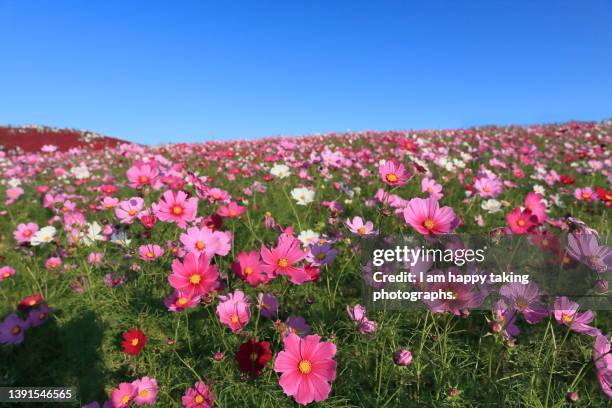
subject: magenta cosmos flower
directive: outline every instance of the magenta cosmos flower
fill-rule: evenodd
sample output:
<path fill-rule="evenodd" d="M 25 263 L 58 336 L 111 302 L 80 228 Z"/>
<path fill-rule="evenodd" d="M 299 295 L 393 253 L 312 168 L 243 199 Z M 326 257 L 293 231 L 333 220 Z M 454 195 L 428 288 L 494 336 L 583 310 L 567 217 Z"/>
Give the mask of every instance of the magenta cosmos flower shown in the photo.
<path fill-rule="evenodd" d="M 274 365 L 274 370 L 278 373 L 282 373 L 279 382 L 285 394 L 294 397 L 295 401 L 303 405 L 316 401 L 322 401 L 328 398 L 331 388 L 330 382 L 336 378 L 336 363 L 333 359 L 336 353 L 336 346 L 330 342 L 321 342 L 318 335 L 307 336 L 303 339 L 293 333 L 284 338 L 284 350 L 279 353 Z"/>
<path fill-rule="evenodd" d="M 0 325 L 0 344 L 21 344 L 24 340 L 24 332 L 28 327 L 28 323 L 22 320 L 17 314 L 11 314 L 5 318 L 5 319 Z"/>
<path fill-rule="evenodd" d="M 563 296 L 556 299 L 553 307 L 555 319 L 559 323 L 569 327 L 574 332 L 586 334 L 590 336 L 597 336 L 601 334 L 600 330 L 594 327 L 587 325 L 594 319 L 594 315 L 592 311 L 588 310 L 582 313 L 578 313 L 579 304 Z"/>
<path fill-rule="evenodd" d="M 310 279 L 310 275 L 305 272 L 303 268 L 293 266 L 306 257 L 306 253 L 302 251 L 300 241 L 291 236 L 283 233 L 279 238 L 277 247 L 270 250 L 262 245 L 261 250 L 261 256 L 263 261 L 262 266 L 262 270 L 268 274 L 272 278 L 280 274 L 288 276 L 293 283 L 298 284 L 304 283 Z"/>
<path fill-rule="evenodd" d="M 268 275 L 262 270 L 260 256 L 259 252 L 258 251 L 242 252 L 236 257 L 236 261 L 232 265 L 232 270 L 238 277 L 252 286 L 255 287 L 262 283 L 266 283 L 269 279 Z"/>
<path fill-rule="evenodd" d="M 194 387 L 187 389 L 185 393 L 182 397 L 182 403 L 185 408 L 213 408 L 215 399 L 211 391 L 210 387 L 201 381 L 200 381 L 195 383 Z"/>
<path fill-rule="evenodd" d="M 532 213 L 531 210 L 527 209 L 522 210 L 518 207 L 511 212 L 507 215 L 506 219 L 509 226 L 513 234 L 525 234 L 529 233 L 539 224 L 539 220 L 537 216 Z"/>
<path fill-rule="evenodd" d="M 451 207 L 446 206 L 440 208 L 438 201 L 431 197 L 426 199 L 420 198 L 414 198 L 409 201 L 403 212 L 405 222 L 414 228 L 418 232 L 425 235 L 432 235 L 448 233 L 456 228 L 460 221 Z"/>
<path fill-rule="evenodd" d="M 168 277 L 169 284 L 174 288 L 193 296 L 202 296 L 212 291 L 217 286 L 218 271 L 216 265 L 210 265 L 210 258 L 203 256 L 198 257 L 194 253 L 188 253 L 185 257 L 183 262 L 177 259 L 173 260 L 172 267 L 173 274 Z"/>
<path fill-rule="evenodd" d="M 226 324 L 234 332 L 236 332 L 244 327 L 250 321 L 250 306 L 248 297 L 240 290 L 238 288 L 234 293 L 230 293 L 224 296 L 219 296 L 221 301 L 217 307 L 216 313 L 221 323 Z"/>
<path fill-rule="evenodd" d="M 365 236 L 376 235 L 377 233 L 372 222 L 368 221 L 364 223 L 364 221 L 361 217 L 357 216 L 352 219 L 353 220 L 347 219 L 346 224 L 350 231 L 354 234 L 360 236 Z"/>
<path fill-rule="evenodd" d="M 188 293 L 184 293 L 179 291 L 175 291 L 164 300 L 164 304 L 168 309 L 169 311 L 176 312 L 180 312 L 184 310 L 196 307 L 200 303 L 201 297 L 198 295 L 192 295 Z"/>
<path fill-rule="evenodd" d="M 406 170 L 402 163 L 398 163 L 391 161 L 386 161 L 385 163 L 379 166 L 379 175 L 382 181 L 387 184 L 394 187 L 397 186 L 403 186 L 410 177 L 410 174 Z"/>
<path fill-rule="evenodd" d="M 216 255 L 226 256 L 231 248 L 231 235 L 220 231 L 214 231 L 207 227 L 200 228 L 196 227 L 187 228 L 187 232 L 180 235 L 180 240 L 186 251 L 193 252 L 198 255 L 204 254 L 209 257 Z"/>
<path fill-rule="evenodd" d="M 181 228 L 185 228 L 187 222 L 194 221 L 197 210 L 198 202 L 197 197 L 187 198 L 189 196 L 183 191 L 174 192 L 168 189 L 163 195 L 159 203 L 154 203 L 152 206 L 153 211 L 160 221 L 176 223 Z"/>
<path fill-rule="evenodd" d="M 593 350 L 593 360 L 595 361 L 596 375 L 603 391 L 608 397 L 612 398 L 612 353 L 610 353 L 611 345 L 608 336 L 598 335 L 595 340 Z"/>
<path fill-rule="evenodd" d="M 9 266 L 4 266 L 0 268 L 0 282 L 6 279 L 8 279 L 15 275 L 15 269 Z"/>
<path fill-rule="evenodd" d="M 139 247 L 139 252 L 140 258 L 144 261 L 150 262 L 155 260 L 164 254 L 164 249 L 158 245 L 154 244 L 146 244 L 148 245 L 143 245 Z"/>
<path fill-rule="evenodd" d="M 535 216 L 540 224 L 545 222 L 547 218 L 546 211 L 546 207 L 543 201 L 542 202 L 543 197 L 539 194 L 531 192 L 525 197 L 525 208 L 531 211 L 531 214 Z"/>
<path fill-rule="evenodd" d="M 132 401 L 136 394 L 136 388 L 130 383 L 120 383 L 118 387 L 112 391 L 111 395 L 111 399 L 112 403 L 115 408 L 125 408 L 129 407 Z"/>

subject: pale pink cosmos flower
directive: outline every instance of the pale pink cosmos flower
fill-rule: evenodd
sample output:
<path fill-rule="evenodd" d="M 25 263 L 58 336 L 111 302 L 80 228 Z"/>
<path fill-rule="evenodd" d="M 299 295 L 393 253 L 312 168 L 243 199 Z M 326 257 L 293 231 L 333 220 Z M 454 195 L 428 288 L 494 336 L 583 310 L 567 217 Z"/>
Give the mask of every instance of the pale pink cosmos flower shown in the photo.
<path fill-rule="evenodd" d="M 13 187 L 15 188 L 11 188 L 7 189 L 5 193 L 11 202 L 17 200 L 24 192 L 24 190 L 20 187 Z"/>
<path fill-rule="evenodd" d="M 243 328 L 250 320 L 250 306 L 248 297 L 240 290 L 238 288 L 234 293 L 230 293 L 219 297 L 221 301 L 217 307 L 216 313 L 221 323 L 226 324 L 234 332 L 236 332 Z"/>
<path fill-rule="evenodd" d="M 135 388 L 135 392 L 134 401 L 137 405 L 151 405 L 155 403 L 158 391 L 158 386 L 156 380 L 147 376 L 146 376 L 132 382 L 132 386 Z"/>
<path fill-rule="evenodd" d="M 147 244 L 139 247 L 139 254 L 141 259 L 148 262 L 154 261 L 164 254 L 164 249 L 158 245 L 154 244 Z"/>
<path fill-rule="evenodd" d="M 104 258 L 104 254 L 100 252 L 93 252 L 89 254 L 87 259 L 88 263 L 94 265 L 98 265 L 102 264 Z"/>
<path fill-rule="evenodd" d="M 410 174 L 406 170 L 402 163 L 397 163 L 393 161 L 387 161 L 378 167 L 379 175 L 382 181 L 387 184 L 394 187 L 397 186 L 403 186 L 410 177 Z"/>
<path fill-rule="evenodd" d="M 156 216 L 162 221 L 175 223 L 181 228 L 186 228 L 186 223 L 194 220 L 196 215 L 198 204 L 198 199 L 195 197 L 188 198 L 188 194 L 183 191 L 173 192 L 172 190 L 168 190 L 163 195 L 159 203 L 153 203 L 152 208 Z"/>
<path fill-rule="evenodd" d="M 412 226 L 418 232 L 425 235 L 433 235 L 449 233 L 456 228 L 459 223 L 459 219 L 455 214 L 452 208 L 447 206 L 440 208 L 438 201 L 431 197 L 426 199 L 418 198 L 414 198 L 409 201 L 407 206 L 403 210 L 403 215 L 406 223 Z"/>
<path fill-rule="evenodd" d="M 603 392 L 609 397 L 612 398 L 612 361 L 611 344 L 608 336 L 602 335 L 601 334 L 596 336 L 593 348 L 593 359 L 595 362 L 596 375 Z"/>
<path fill-rule="evenodd" d="M 366 221 L 364 224 L 364 220 L 361 217 L 357 216 L 351 220 L 347 219 L 345 223 L 349 229 L 353 234 L 361 236 L 366 236 L 375 235 L 379 232 L 374 229 L 374 224 L 370 221 Z"/>
<path fill-rule="evenodd" d="M 284 340 L 284 350 L 279 353 L 274 365 L 274 370 L 281 375 L 279 383 L 284 393 L 294 398 L 297 403 L 305 405 L 314 401 L 318 402 L 327 399 L 331 390 L 329 382 L 336 379 L 336 363 L 333 359 L 336 353 L 336 346 L 330 342 L 321 342 L 318 335 L 307 336 L 303 339 L 291 332 Z"/>
<path fill-rule="evenodd" d="M 232 201 L 226 206 L 220 206 L 217 211 L 218 215 L 225 218 L 238 218 L 246 211 L 245 207 L 239 205 Z"/>
<path fill-rule="evenodd" d="M 292 236 L 287 234 L 282 234 L 279 238 L 277 247 L 270 250 L 263 245 L 261 246 L 262 268 L 272 279 L 279 274 L 288 276 L 293 283 L 300 284 L 310 280 L 310 276 L 301 268 L 294 265 L 306 257 L 306 253 L 302 251 L 300 241 L 296 239 Z"/>
<path fill-rule="evenodd" d="M 592 201 L 596 200 L 597 197 L 594 191 L 589 187 L 584 187 L 586 188 L 577 188 L 574 192 L 574 197 L 579 201 Z"/>
<path fill-rule="evenodd" d="M 231 248 L 231 234 L 229 235 L 220 231 L 214 231 L 207 227 L 200 228 L 194 227 L 189 227 L 186 233 L 180 234 L 180 240 L 186 251 L 193 252 L 198 255 L 204 254 L 209 257 L 216 255 L 226 256 Z"/>
<path fill-rule="evenodd" d="M 218 271 L 216 265 L 210 265 L 210 259 L 204 255 L 199 257 L 193 253 L 189 253 L 185 257 L 183 262 L 177 259 L 172 262 L 172 269 L 173 273 L 168 278 L 170 285 L 174 288 L 182 292 L 188 293 L 192 296 L 201 296 L 210 293 L 217 285 Z"/>
<path fill-rule="evenodd" d="M 107 196 L 101 200 L 100 205 L 100 209 L 106 209 L 106 210 L 115 208 L 119 203 L 119 199 L 113 197 Z"/>
<path fill-rule="evenodd" d="M 206 197 L 209 201 L 214 202 L 229 202 L 230 198 L 230 194 L 225 191 L 218 188 L 210 188 L 206 190 Z"/>
<path fill-rule="evenodd" d="M 144 200 L 139 197 L 133 197 L 127 200 L 121 202 L 115 208 L 115 214 L 122 224 L 132 224 L 134 221 L 143 210 L 144 208 Z"/>
<path fill-rule="evenodd" d="M 493 198 L 497 197 L 501 192 L 503 188 L 503 184 L 499 179 L 495 178 L 482 177 L 475 180 L 474 187 L 477 190 L 479 195 L 484 198 L 488 197 Z"/>
<path fill-rule="evenodd" d="M 17 230 L 14 231 L 13 235 L 16 241 L 20 243 L 29 243 L 33 235 L 38 231 L 39 227 L 36 223 L 28 223 L 26 224 L 22 223 L 17 225 Z"/>
<path fill-rule="evenodd" d="M 422 178 L 421 186 L 422 192 L 428 192 L 429 196 L 437 200 L 441 199 L 443 196 L 442 189 L 442 185 L 438 183 L 434 180 L 427 177 Z"/>
<path fill-rule="evenodd" d="M 559 323 L 569 327 L 574 332 L 586 334 L 590 336 L 597 336 L 601 334 L 600 330 L 587 324 L 594 320 L 594 315 L 592 311 L 588 310 L 582 313 L 578 313 L 579 304 L 564 296 L 557 298 L 553 306 L 553 312 L 556 320 Z"/>
<path fill-rule="evenodd" d="M 541 295 L 538 285 L 534 282 L 530 282 L 526 285 L 519 282 L 506 284 L 501 287 L 499 291 L 500 294 L 511 308 L 523 314 L 526 321 L 530 324 L 536 324 L 549 315 L 549 312 L 541 300 Z"/>

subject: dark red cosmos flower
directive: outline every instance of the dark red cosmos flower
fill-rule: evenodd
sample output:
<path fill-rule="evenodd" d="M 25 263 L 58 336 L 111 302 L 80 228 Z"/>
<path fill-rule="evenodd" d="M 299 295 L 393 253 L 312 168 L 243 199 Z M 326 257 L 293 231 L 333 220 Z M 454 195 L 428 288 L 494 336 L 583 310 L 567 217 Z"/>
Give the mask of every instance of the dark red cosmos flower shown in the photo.
<path fill-rule="evenodd" d="M 43 299 L 43 298 L 42 294 L 38 292 L 28 296 L 22 299 L 18 305 L 18 310 L 24 311 L 36 306 L 37 306 L 42 303 Z"/>
<path fill-rule="evenodd" d="M 134 355 L 138 355 L 147 342 L 147 338 L 144 334 L 144 332 L 139 329 L 131 329 L 123 333 L 124 340 L 121 344 L 126 354 Z"/>
<path fill-rule="evenodd" d="M 575 183 L 575 179 L 574 179 L 569 176 L 565 175 L 561 175 L 560 178 L 560 180 L 563 184 L 568 185 L 572 185 Z"/>
<path fill-rule="evenodd" d="M 270 343 L 265 341 L 261 342 L 257 341 L 254 337 L 241 345 L 236 355 L 236 358 L 238 365 L 240 371 L 249 374 L 254 379 L 258 377 L 265 366 L 272 359 L 272 353 L 270 349 Z"/>

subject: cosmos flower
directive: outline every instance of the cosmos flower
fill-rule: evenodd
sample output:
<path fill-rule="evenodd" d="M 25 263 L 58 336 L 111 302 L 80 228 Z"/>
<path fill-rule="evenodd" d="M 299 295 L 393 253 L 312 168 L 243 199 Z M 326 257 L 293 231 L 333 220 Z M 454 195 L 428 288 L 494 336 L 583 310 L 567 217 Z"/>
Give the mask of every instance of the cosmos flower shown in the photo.
<path fill-rule="evenodd" d="M 603 273 L 609 270 L 612 266 L 612 248 L 604 245 L 599 245 L 595 234 L 574 234 L 576 233 L 568 235 L 568 244 L 567 249 L 570 256 L 588 266 L 599 273 Z"/>
<path fill-rule="evenodd" d="M 157 259 L 164 254 L 164 249 L 158 245 L 154 244 L 147 244 L 139 247 L 138 251 L 139 251 L 140 258 L 144 261 L 149 262 L 153 261 Z"/>
<path fill-rule="evenodd" d="M 242 252 L 236 257 L 236 261 L 232 265 L 232 270 L 238 277 L 252 286 L 255 287 L 262 283 L 269 282 L 269 277 L 263 270 L 261 266 L 260 254 L 256 251 L 251 251 L 249 252 Z"/>
<path fill-rule="evenodd" d="M 271 294 L 259 293 L 257 298 L 258 302 L 257 306 L 260 311 L 261 315 L 267 318 L 271 318 L 278 314 L 278 310 L 279 306 L 277 299 Z"/>
<path fill-rule="evenodd" d="M 303 337 L 311 333 L 311 329 L 302 316 L 294 316 L 292 315 L 287 318 L 285 322 L 285 326 L 286 330 L 284 334 L 287 335 L 292 333 L 296 334 L 301 337 Z"/>
<path fill-rule="evenodd" d="M 29 295 L 25 297 L 19 302 L 18 307 L 17 305 L 18 310 L 25 311 L 30 309 L 39 305 L 43 302 L 44 298 L 40 292 L 38 292 L 31 295 Z"/>
<path fill-rule="evenodd" d="M 134 402 L 138 405 L 151 405 L 155 403 L 157 397 L 158 389 L 157 381 L 154 379 L 146 376 L 132 382 L 132 385 L 135 389 L 134 398 Z"/>
<path fill-rule="evenodd" d="M 54 270 L 59 268 L 62 264 L 62 262 L 60 258 L 56 257 L 51 257 L 45 261 L 45 268 L 49 270 Z"/>
<path fill-rule="evenodd" d="M 30 223 L 24 224 L 22 223 L 17 225 L 17 229 L 14 231 L 13 235 L 16 241 L 20 243 L 29 243 L 35 233 L 39 230 L 39 226 L 35 223 Z"/>
<path fill-rule="evenodd" d="M 501 202 L 495 199 L 491 198 L 492 199 L 484 200 L 481 204 L 481 208 L 491 214 L 498 213 L 501 209 Z"/>
<path fill-rule="evenodd" d="M 595 362 L 596 375 L 603 392 L 609 397 L 612 398 L 612 357 L 610 340 L 608 336 L 602 335 L 601 334 L 596 336 L 593 348 L 593 359 Z"/>
<path fill-rule="evenodd" d="M 157 179 L 159 175 L 159 170 L 157 166 L 150 164 L 141 163 L 133 166 L 129 169 L 126 174 L 129 181 L 129 186 L 133 188 L 137 188 L 139 189 L 145 186 L 156 186 Z"/>
<path fill-rule="evenodd" d="M 172 273 L 168 278 L 170 285 L 177 290 L 190 294 L 192 296 L 201 296 L 207 294 L 213 290 L 217 286 L 218 271 L 216 265 L 210 265 L 210 259 L 204 255 L 199 257 L 193 253 L 190 253 L 185 256 L 183 262 L 177 259 L 172 262 Z"/>
<path fill-rule="evenodd" d="M 399 186 L 403 186 L 410 177 L 410 175 L 402 163 L 397 163 L 393 161 L 387 161 L 378 167 L 379 176 L 384 183 L 393 187 Z"/>
<path fill-rule="evenodd" d="M 315 191 L 307 188 L 295 188 L 291 191 L 291 195 L 298 205 L 306 206 L 314 201 Z"/>
<path fill-rule="evenodd" d="M 122 224 L 132 224 L 136 218 L 140 215 L 144 208 L 144 200 L 139 197 L 133 197 L 128 200 L 122 201 L 115 208 L 115 214 Z"/>
<path fill-rule="evenodd" d="M 364 221 L 361 217 L 357 216 L 351 220 L 347 219 L 345 223 L 351 232 L 356 235 L 364 237 L 372 235 L 376 235 L 379 231 L 374 230 L 374 226 L 371 220 L 364 223 Z"/>
<path fill-rule="evenodd" d="M 272 357 L 272 353 L 270 349 L 270 343 L 266 341 L 258 341 L 253 337 L 240 345 L 239 350 L 236 354 L 236 358 L 239 370 L 244 373 L 248 374 L 251 378 L 256 379 L 260 375 L 262 370 L 271 359 Z"/>
<path fill-rule="evenodd" d="M 291 173 L 289 167 L 283 164 L 276 164 L 278 165 L 274 165 L 271 169 L 269 173 L 276 177 L 282 179 L 288 177 Z"/>
<path fill-rule="evenodd" d="M 327 399 L 331 390 L 330 382 L 336 378 L 336 363 L 333 359 L 336 353 L 336 346 L 330 342 L 321 342 L 319 335 L 311 335 L 303 339 L 293 333 L 284 338 L 284 350 L 279 353 L 274 364 L 274 370 L 281 375 L 279 383 L 284 393 L 294 398 L 297 403 L 305 405 L 314 401 L 318 402 Z"/>
<path fill-rule="evenodd" d="M 9 314 L 0 325 L 0 344 L 21 344 L 24 340 L 24 336 L 25 330 L 29 327 L 27 322 L 22 320 L 18 315 L 14 314 Z"/>
<path fill-rule="evenodd" d="M 521 208 L 517 207 L 511 212 L 506 216 L 507 223 L 511 230 L 515 234 L 526 234 L 531 232 L 539 223 L 538 218 L 528 209 L 521 210 Z"/>
<path fill-rule="evenodd" d="M 136 388 L 130 383 L 120 383 L 118 388 L 112 390 L 111 395 L 111 399 L 112 403 L 115 408 L 128 408 L 136 394 Z"/>
<path fill-rule="evenodd" d="M 160 221 L 176 223 L 181 228 L 186 228 L 186 223 L 194 220 L 196 215 L 198 204 L 198 200 L 196 197 L 188 198 L 188 195 L 183 191 L 173 192 L 172 190 L 168 190 L 163 195 L 159 203 L 153 203 L 152 208 L 154 213 Z"/>
<path fill-rule="evenodd" d="M 45 304 L 41 304 L 38 308 L 31 310 L 30 311 L 26 320 L 28 327 L 37 327 L 41 325 L 48 320 L 51 313 L 51 309 Z"/>
<path fill-rule="evenodd" d="M 215 399 L 210 387 L 202 381 L 199 381 L 194 384 L 194 387 L 187 389 L 181 400 L 182 403 L 185 408 L 213 408 Z"/>
<path fill-rule="evenodd" d="M 310 247 L 307 257 L 308 262 L 315 266 L 321 266 L 332 263 L 338 251 L 332 247 L 331 242 L 325 242 L 321 244 L 315 244 Z"/>
<path fill-rule="evenodd" d="M 176 312 L 180 312 L 184 310 L 196 307 L 200 302 L 201 298 L 199 295 L 195 295 L 178 291 L 175 291 L 164 300 L 164 304 L 168 309 L 169 311 Z"/>
<path fill-rule="evenodd" d="M 9 266 L 3 266 L 1 267 L 0 268 L 0 282 L 4 280 L 8 279 L 15 275 L 16 272 L 15 269 Z"/>
<path fill-rule="evenodd" d="M 377 323 L 368 319 L 366 315 L 366 310 L 364 306 L 358 304 L 351 308 L 346 304 L 346 309 L 347 313 L 352 321 L 356 322 L 359 332 L 363 334 L 370 334 L 376 332 L 377 328 Z"/>
<path fill-rule="evenodd" d="M 124 340 L 121 344 L 123 348 L 124 353 L 135 356 L 139 354 L 146 344 L 147 342 L 147 338 L 142 330 L 134 328 L 127 331 L 122 334 Z"/>
<path fill-rule="evenodd" d="M 531 214 L 537 218 L 539 224 L 543 223 L 547 220 L 546 209 L 546 205 L 542 202 L 543 198 L 540 194 L 531 192 L 527 194 L 525 201 L 525 208 L 531 211 Z"/>
<path fill-rule="evenodd" d="M 592 201 L 596 200 L 596 196 L 593 190 L 589 187 L 584 187 L 586 188 L 577 188 L 574 192 L 574 197 L 579 201 Z"/>
<path fill-rule="evenodd" d="M 261 246 L 262 270 L 268 274 L 272 279 L 279 274 L 288 276 L 293 283 L 298 284 L 304 283 L 310 279 L 309 275 L 305 273 L 303 269 L 294 265 L 306 257 L 306 253 L 301 250 L 301 243 L 296 239 L 289 235 L 284 234 L 279 238 L 277 248 L 269 249 L 263 245 Z"/>
<path fill-rule="evenodd" d="M 237 218 L 241 216 L 246 211 L 246 207 L 241 206 L 232 201 L 226 206 L 220 206 L 217 211 L 218 215 L 225 218 Z"/>
<path fill-rule="evenodd" d="M 221 323 L 226 324 L 234 333 L 240 330 L 250 321 L 250 307 L 249 300 L 241 290 L 237 289 L 234 293 L 230 293 L 219 297 L 221 301 L 217 307 L 216 313 Z"/>
<path fill-rule="evenodd" d="M 519 282 L 504 284 L 499 291 L 500 295 L 506 300 L 508 305 L 513 309 L 523 314 L 527 322 L 531 324 L 536 324 L 549 315 L 548 310 L 541 300 L 541 294 L 537 285 L 534 281 L 525 285 Z"/>
<path fill-rule="evenodd" d="M 475 180 L 474 184 L 474 188 L 477 190 L 479 195 L 484 198 L 496 198 L 501 192 L 503 188 L 503 184 L 499 179 L 495 178 L 482 177 Z"/>
<path fill-rule="evenodd" d="M 211 259 L 215 255 L 226 256 L 231 248 L 231 236 L 221 231 L 214 231 L 207 227 L 200 228 L 196 227 L 189 227 L 187 232 L 180 235 L 180 240 L 186 251 L 194 253 L 199 256 L 203 254 Z"/>
<path fill-rule="evenodd" d="M 56 228 L 52 226 L 46 226 L 35 232 L 30 242 L 31 246 L 39 246 L 51 242 L 54 238 L 57 232 Z"/>
<path fill-rule="evenodd" d="M 412 353 L 408 350 L 403 348 L 400 348 L 394 355 L 394 360 L 397 365 L 402 366 L 406 366 L 410 365 L 413 359 Z"/>
<path fill-rule="evenodd" d="M 314 244 L 319 240 L 320 236 L 319 234 L 312 230 L 303 230 L 305 231 L 301 231 L 297 238 L 303 245 L 303 246 L 307 247 Z"/>
<path fill-rule="evenodd" d="M 597 336 L 601 334 L 600 330 L 587 324 L 594 320 L 594 315 L 592 311 L 588 310 L 582 313 L 578 313 L 578 304 L 564 296 L 556 298 L 553 308 L 553 313 L 557 322 L 569 327 L 574 332 L 586 334 L 590 336 Z"/>
<path fill-rule="evenodd" d="M 418 198 L 414 198 L 409 201 L 407 206 L 403 209 L 403 215 L 406 223 L 414 228 L 418 232 L 425 235 L 433 235 L 449 233 L 458 226 L 459 221 L 452 208 L 446 206 L 440 207 L 438 201 L 430 197 L 426 199 Z"/>

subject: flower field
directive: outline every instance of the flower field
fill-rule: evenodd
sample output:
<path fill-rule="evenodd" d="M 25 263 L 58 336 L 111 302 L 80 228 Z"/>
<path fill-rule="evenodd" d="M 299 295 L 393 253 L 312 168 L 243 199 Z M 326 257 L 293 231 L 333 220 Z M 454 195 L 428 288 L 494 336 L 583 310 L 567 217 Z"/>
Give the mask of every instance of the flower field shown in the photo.
<path fill-rule="evenodd" d="M 550 300 L 550 308 L 538 308 L 540 294 L 534 285 L 507 285 L 499 291 L 504 300 L 489 310 L 480 310 L 471 302 L 432 305 L 408 311 L 367 310 L 362 295 L 361 240 L 409 233 L 432 238 L 445 234 L 528 234 L 541 243 L 559 233 L 576 233 L 567 251 L 561 247 L 546 248 L 569 263 L 585 263 L 597 277 L 597 292 L 607 297 L 612 255 L 608 240 L 612 198 L 611 124 L 607 122 L 424 131 L 341 133 L 316 136 L 147 147 L 125 143 L 99 148 L 77 147 L 64 151 L 50 144 L 35 152 L 0 152 L 0 195 L 0 386 L 67 386 L 76 389 L 76 406 L 99 407 L 292 407 L 300 404 L 324 407 L 501 406 L 554 407 L 570 405 L 604 407 L 612 396 L 611 309 L 591 310 L 565 295 Z"/>

